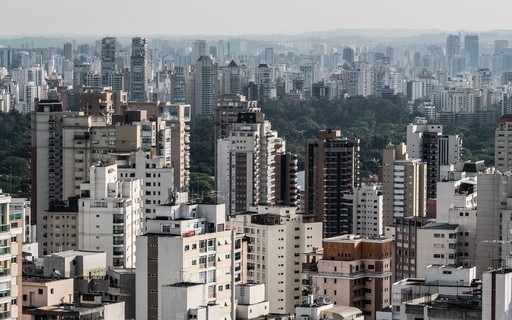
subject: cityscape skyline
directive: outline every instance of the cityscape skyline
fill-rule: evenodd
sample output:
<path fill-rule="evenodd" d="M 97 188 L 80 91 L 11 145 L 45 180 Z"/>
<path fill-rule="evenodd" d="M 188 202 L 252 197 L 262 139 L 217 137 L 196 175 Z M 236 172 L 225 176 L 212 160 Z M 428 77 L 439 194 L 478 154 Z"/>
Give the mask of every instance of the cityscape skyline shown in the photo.
<path fill-rule="evenodd" d="M 23 24 L 20 24 L 18 15 L 5 15 L 0 23 L 0 36 L 29 35 L 107 35 L 111 36 L 134 35 L 234 35 L 257 34 L 294 34 L 341 29 L 434 29 L 450 31 L 489 31 L 509 28 L 506 7 L 512 8 L 512 4 L 503 0 L 495 0 L 480 6 L 470 5 L 466 2 L 458 1 L 445 2 L 440 0 L 433 0 L 419 10 L 410 10 L 410 3 L 404 0 L 394 0 L 390 2 L 377 2 L 370 0 L 359 1 L 357 7 L 349 7 L 343 2 L 334 2 L 326 6 L 309 6 L 303 1 L 295 1 L 292 8 L 288 2 L 272 2 L 268 0 L 259 1 L 257 6 L 243 6 L 232 0 L 222 0 L 214 2 L 201 2 L 155 1 L 142 7 L 131 0 L 123 2 L 123 6 L 113 2 L 90 1 L 87 6 L 56 0 L 50 2 L 54 6 L 34 0 L 23 3 L 23 7 L 15 1 L 4 4 L 5 12 L 23 12 Z M 102 12 L 114 12 L 113 22 L 106 29 L 104 24 L 89 24 L 85 27 L 77 22 L 75 13 L 79 11 L 81 17 L 100 18 Z M 174 13 L 171 19 L 152 19 L 150 24 L 133 23 L 143 17 L 151 16 L 158 12 L 167 12 Z M 50 8 L 56 10 L 52 14 L 60 23 L 41 24 L 41 13 L 48 12 Z M 250 14 L 240 14 L 240 10 L 248 9 Z M 220 19 L 223 15 L 230 19 Z M 185 14 L 175 14 L 181 11 Z M 191 18 L 197 23 L 191 23 Z M 25 10 L 28 6 L 32 10 Z"/>

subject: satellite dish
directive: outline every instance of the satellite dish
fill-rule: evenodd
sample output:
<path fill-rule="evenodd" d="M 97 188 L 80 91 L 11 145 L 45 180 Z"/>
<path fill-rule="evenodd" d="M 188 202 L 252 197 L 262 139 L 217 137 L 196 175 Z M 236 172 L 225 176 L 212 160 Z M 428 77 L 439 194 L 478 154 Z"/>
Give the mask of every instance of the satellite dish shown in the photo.
<path fill-rule="evenodd" d="M 53 273 L 54 273 L 58 276 L 62 277 L 63 276 L 62 272 L 58 271 L 60 270 L 54 269 L 53 268 Z"/>
<path fill-rule="evenodd" d="M 34 274 L 35 270 L 35 267 L 32 265 L 23 265 L 22 268 L 22 273 L 26 275 L 30 275 Z"/>

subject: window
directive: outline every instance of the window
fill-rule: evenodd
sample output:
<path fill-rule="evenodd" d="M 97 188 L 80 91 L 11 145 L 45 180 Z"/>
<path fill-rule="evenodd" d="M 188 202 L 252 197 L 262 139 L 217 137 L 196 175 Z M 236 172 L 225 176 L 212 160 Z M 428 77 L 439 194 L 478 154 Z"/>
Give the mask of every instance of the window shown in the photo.
<path fill-rule="evenodd" d="M 41 289 L 38 289 L 38 294 L 41 295 L 43 294 L 43 289 L 39 288 Z"/>

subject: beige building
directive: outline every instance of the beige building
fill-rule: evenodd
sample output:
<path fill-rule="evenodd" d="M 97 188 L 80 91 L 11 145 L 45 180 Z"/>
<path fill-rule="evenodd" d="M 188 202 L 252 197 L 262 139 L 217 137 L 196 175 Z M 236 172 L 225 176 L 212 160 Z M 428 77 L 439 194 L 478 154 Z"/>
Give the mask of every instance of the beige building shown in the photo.
<path fill-rule="evenodd" d="M 509 152 L 512 152 L 512 144 L 509 142 L 512 135 L 512 115 L 504 115 L 499 118 L 495 132 L 495 165 L 497 170 L 503 173 L 512 169 L 512 157 Z"/>
<path fill-rule="evenodd" d="M 416 277 L 424 277 L 425 268 L 429 265 L 433 264 L 442 265 L 457 265 L 457 258 L 458 238 L 459 226 L 457 225 L 432 223 L 417 229 L 417 255 L 415 256 L 416 260 Z"/>
<path fill-rule="evenodd" d="M 55 279 L 36 277 L 38 278 L 23 278 L 23 288 L 22 307 L 41 307 L 61 304 L 62 303 L 73 303 L 74 286 L 73 284 L 74 280 L 71 278 L 61 279 L 53 278 Z"/>
<path fill-rule="evenodd" d="M 377 311 L 390 305 L 391 301 L 390 288 L 391 288 L 392 238 L 369 238 L 353 235 L 344 235 L 323 240 L 323 252 L 312 251 L 303 270 L 309 277 L 311 282 L 309 290 L 314 292 L 317 297 L 328 297 L 335 305 L 356 307 L 363 311 L 365 319 L 375 319 Z"/>
<path fill-rule="evenodd" d="M 137 259 L 136 276 L 137 300 L 136 319 L 160 319 L 166 314 L 194 314 L 199 305 L 217 304 L 218 308 L 218 316 L 213 316 L 214 319 L 234 319 L 235 305 L 234 285 L 244 281 L 244 271 L 242 249 L 242 235 L 236 235 L 234 231 L 226 229 L 224 204 L 213 205 L 201 204 L 196 205 L 172 203 L 158 207 L 154 219 L 147 220 L 147 233 L 137 238 Z M 199 285 L 201 294 L 188 294 Z M 173 297 L 184 303 L 180 306 L 174 304 Z"/>
<path fill-rule="evenodd" d="M 174 182 L 175 190 L 181 192 L 188 191 L 188 187 L 190 178 L 189 174 L 190 164 L 190 129 L 191 109 L 190 105 L 180 104 L 163 104 L 159 104 L 161 119 L 166 123 L 166 128 L 170 129 L 171 143 L 170 149 L 171 157 L 171 164 L 174 169 Z"/>
<path fill-rule="evenodd" d="M 11 197 L 6 194 L 2 194 L 0 189 L 0 216 L 1 220 L 0 229 L 0 318 L 21 318 L 21 314 L 22 310 L 20 306 L 21 299 L 22 283 L 21 279 L 22 275 L 22 249 L 23 237 L 22 233 L 23 227 L 23 221 L 22 217 L 14 216 L 10 215 L 9 205 L 11 201 Z"/>
<path fill-rule="evenodd" d="M 56 252 L 72 250 L 78 250 L 78 199 L 77 197 L 70 198 L 68 203 L 60 202 L 53 202 L 50 207 L 46 212 L 47 220 L 47 229 L 45 230 L 46 234 L 47 244 L 46 251 L 48 255 Z"/>
<path fill-rule="evenodd" d="M 383 163 L 381 180 L 383 185 L 383 220 L 384 226 L 393 226 L 395 217 L 420 216 L 424 216 L 426 211 L 426 172 L 427 168 L 425 164 L 419 160 L 412 159 L 408 159 L 404 144 L 398 145 L 389 145 L 383 151 Z"/>
<path fill-rule="evenodd" d="M 247 280 L 254 282 L 267 284 L 266 291 L 266 296 L 270 304 L 270 310 L 274 313 L 293 313 L 295 305 L 300 304 L 302 299 L 301 288 L 301 282 L 304 277 L 301 273 L 301 264 L 306 261 L 303 253 L 311 251 L 315 247 L 321 246 L 321 237 L 322 223 L 313 221 L 311 216 L 296 213 L 296 207 L 277 207 L 258 206 L 251 211 L 234 215 L 227 224 L 239 233 L 243 233 L 248 239 L 247 270 Z"/>

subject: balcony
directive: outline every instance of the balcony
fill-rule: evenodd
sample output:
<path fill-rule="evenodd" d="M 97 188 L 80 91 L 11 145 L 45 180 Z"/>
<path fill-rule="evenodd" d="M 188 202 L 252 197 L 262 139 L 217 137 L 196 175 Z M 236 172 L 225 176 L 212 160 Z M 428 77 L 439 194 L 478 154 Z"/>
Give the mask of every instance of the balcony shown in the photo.
<path fill-rule="evenodd" d="M 114 235 L 123 235 L 124 233 L 124 229 L 114 229 L 113 232 Z"/>
<path fill-rule="evenodd" d="M 0 298 L 6 297 L 10 297 L 10 289 L 4 289 L 6 290 L 1 290 L 0 293 Z"/>
<path fill-rule="evenodd" d="M 0 270 L 0 277 L 9 276 L 10 276 L 11 272 L 10 274 L 10 269 L 8 268 L 3 268 L 1 269 Z"/>
<path fill-rule="evenodd" d="M 10 224 L 2 224 L 4 225 L 0 225 L 0 232 L 6 232 L 10 231 Z"/>
<path fill-rule="evenodd" d="M 8 319 L 12 318 L 10 316 L 10 311 L 1 311 L 0 314 L 0 319 Z"/>
<path fill-rule="evenodd" d="M 113 220 L 113 224 L 124 224 L 124 219 L 120 218 L 118 218 L 114 217 Z"/>
<path fill-rule="evenodd" d="M 7 254 L 11 253 L 10 252 L 10 246 L 6 246 L 8 247 L 0 247 L 0 255 Z"/>
<path fill-rule="evenodd" d="M 113 253 L 113 257 L 116 258 L 120 258 L 124 256 L 124 252 L 122 251 L 114 251 Z"/>

